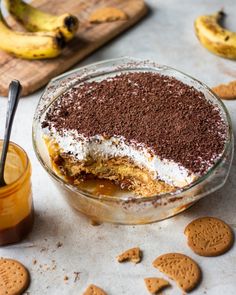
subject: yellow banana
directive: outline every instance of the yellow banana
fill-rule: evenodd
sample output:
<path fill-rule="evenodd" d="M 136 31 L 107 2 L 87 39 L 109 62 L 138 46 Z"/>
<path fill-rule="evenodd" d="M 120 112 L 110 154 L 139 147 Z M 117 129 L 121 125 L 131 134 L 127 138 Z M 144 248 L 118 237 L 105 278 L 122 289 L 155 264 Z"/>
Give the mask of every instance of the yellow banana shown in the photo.
<path fill-rule="evenodd" d="M 0 49 L 5 51 L 18 57 L 28 59 L 39 59 L 52 58 L 58 56 L 65 44 L 64 38 L 60 34 L 53 32 L 39 32 L 35 33 L 14 31 L 7 26 L 0 10 Z"/>
<path fill-rule="evenodd" d="M 226 15 L 221 11 L 211 15 L 205 15 L 198 17 L 195 21 L 194 25 L 196 34 L 199 40 L 203 46 L 213 53 L 222 57 L 232 59 L 236 59 L 236 32 L 232 32 L 223 28 L 219 23 L 222 18 Z"/>
<path fill-rule="evenodd" d="M 29 31 L 33 32 L 42 31 L 58 31 L 62 33 L 66 41 L 67 41 L 73 38 L 78 28 L 79 23 L 78 18 L 68 13 L 59 16 L 51 14 L 44 12 L 39 9 L 35 8 L 21 0 L 5 0 L 6 7 L 10 14 L 18 21 Z"/>

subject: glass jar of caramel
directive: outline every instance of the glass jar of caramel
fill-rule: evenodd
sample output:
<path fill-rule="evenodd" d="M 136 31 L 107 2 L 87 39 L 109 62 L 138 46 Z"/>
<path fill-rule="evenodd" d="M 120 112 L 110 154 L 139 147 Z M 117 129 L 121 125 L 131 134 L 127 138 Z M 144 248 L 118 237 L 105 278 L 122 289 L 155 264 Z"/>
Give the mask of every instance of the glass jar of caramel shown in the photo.
<path fill-rule="evenodd" d="M 25 151 L 19 146 L 11 142 L 9 145 L 4 173 L 4 178 L 7 184 L 6 186 L 0 188 L 0 246 L 21 241 L 31 230 L 33 225 L 34 214 L 32 197 L 31 182 L 31 165 L 28 157 Z M 3 142 L 0 139 L 0 154 L 1 156 Z"/>

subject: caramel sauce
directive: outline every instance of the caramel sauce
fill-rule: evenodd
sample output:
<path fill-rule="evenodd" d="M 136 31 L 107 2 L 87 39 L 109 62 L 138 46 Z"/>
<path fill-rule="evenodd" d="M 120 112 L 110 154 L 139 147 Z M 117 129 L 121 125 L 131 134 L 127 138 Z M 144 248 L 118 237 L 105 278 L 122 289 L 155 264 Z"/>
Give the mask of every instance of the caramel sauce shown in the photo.
<path fill-rule="evenodd" d="M 26 153 L 21 147 L 11 142 L 10 143 L 5 164 L 4 177 L 7 185 L 0 188 L 0 246 L 18 242 L 23 239 L 32 228 L 33 224 L 33 206 L 31 184 L 31 165 Z M 0 140 L 0 155 L 2 148 L 2 140 Z"/>
<path fill-rule="evenodd" d="M 20 241 L 27 236 L 27 235 L 32 229 L 34 221 L 34 214 L 33 207 L 29 215 L 27 216 L 17 224 L 8 228 L 1 230 L 0 231 L 0 246 L 6 245 L 19 242 Z"/>
<path fill-rule="evenodd" d="M 95 179 L 89 179 L 81 181 L 78 186 L 80 188 L 87 191 L 99 196 L 100 195 L 115 196 L 121 193 L 124 193 L 125 191 L 126 190 L 122 190 L 119 185 L 117 185 L 113 182 L 109 180 L 102 179 L 98 179 L 94 178 Z"/>

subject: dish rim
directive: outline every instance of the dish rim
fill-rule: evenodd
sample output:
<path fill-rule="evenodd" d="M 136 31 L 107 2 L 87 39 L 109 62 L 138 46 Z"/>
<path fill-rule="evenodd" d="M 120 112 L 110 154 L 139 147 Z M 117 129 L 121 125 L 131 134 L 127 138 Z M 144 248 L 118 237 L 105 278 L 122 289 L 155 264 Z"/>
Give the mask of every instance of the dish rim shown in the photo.
<path fill-rule="evenodd" d="M 228 111 L 226 107 L 219 97 L 204 83 L 181 71 L 169 66 L 159 64 L 149 60 L 133 58 L 134 57 L 123 57 L 121 58 L 110 59 L 101 61 L 66 72 L 52 79 L 48 84 L 40 97 L 38 106 L 37 106 L 33 122 L 32 135 L 33 146 L 36 156 L 40 163 L 51 177 L 68 190 L 85 197 L 97 200 L 102 200 L 112 202 L 124 202 L 137 200 L 139 202 L 152 202 L 158 200 L 171 198 L 175 197 L 175 198 L 199 185 L 212 175 L 222 163 L 230 151 L 233 147 L 233 141 L 232 122 Z M 173 192 L 150 196 L 149 197 L 133 196 L 122 196 L 94 195 L 82 189 L 78 188 L 73 185 L 68 183 L 59 176 L 47 165 L 43 159 L 37 146 L 36 133 L 38 124 L 36 117 L 39 105 L 46 91 L 50 85 L 58 80 L 62 80 L 66 77 L 76 74 L 87 72 L 87 79 L 84 77 L 76 83 L 70 85 L 60 93 L 56 95 L 52 101 L 47 106 L 44 110 L 44 113 L 59 96 L 73 86 L 89 79 L 98 77 L 107 74 L 131 70 L 134 72 L 135 62 L 137 67 L 140 62 L 144 68 L 136 68 L 136 72 L 143 70 L 145 70 L 144 66 L 148 66 L 147 71 L 151 72 L 151 69 L 160 71 L 167 70 L 172 72 L 174 78 L 179 79 L 173 73 L 179 74 L 183 77 L 186 78 L 199 85 L 207 92 L 208 92 L 220 108 L 220 111 L 223 112 L 224 120 L 227 125 L 227 135 L 228 135 L 222 155 L 207 172 L 188 185 L 178 189 Z M 117 70 L 101 72 L 96 73 L 96 71 L 100 70 L 106 65 L 115 66 L 113 65 L 119 63 L 121 66 Z M 95 71 L 94 75 L 90 76 L 88 74 L 90 70 Z M 230 165 L 227 172 L 229 173 Z"/>

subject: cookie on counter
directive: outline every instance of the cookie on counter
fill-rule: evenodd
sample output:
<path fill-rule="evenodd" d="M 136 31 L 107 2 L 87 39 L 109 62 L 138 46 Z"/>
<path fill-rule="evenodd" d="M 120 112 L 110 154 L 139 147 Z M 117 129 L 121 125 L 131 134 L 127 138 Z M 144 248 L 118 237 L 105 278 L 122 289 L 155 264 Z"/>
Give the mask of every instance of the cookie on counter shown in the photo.
<path fill-rule="evenodd" d="M 203 256 L 217 256 L 222 254 L 229 250 L 232 246 L 234 241 L 234 237 L 233 232 L 229 226 L 223 221 L 217 218 L 211 217 L 203 217 L 195 220 L 188 224 L 184 232 L 188 239 L 188 244 L 191 249 L 197 254 Z"/>
<path fill-rule="evenodd" d="M 0 258 L 0 294 L 13 295 L 19 295 L 23 293 L 28 287 L 30 282 L 30 278 L 28 270 L 19 262 L 15 260 L 11 259 L 4 258 Z"/>
<path fill-rule="evenodd" d="M 172 279 L 176 281 L 177 285 L 185 292 L 189 292 L 193 290 L 200 283 L 201 277 L 201 271 L 198 265 L 194 260 L 187 256 L 183 254 L 179 253 L 168 253 L 160 256 L 155 259 L 153 263 L 153 266 L 158 269 Z"/>

